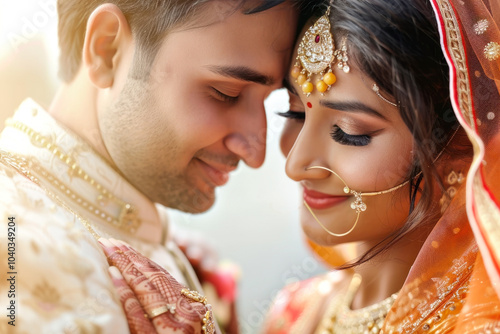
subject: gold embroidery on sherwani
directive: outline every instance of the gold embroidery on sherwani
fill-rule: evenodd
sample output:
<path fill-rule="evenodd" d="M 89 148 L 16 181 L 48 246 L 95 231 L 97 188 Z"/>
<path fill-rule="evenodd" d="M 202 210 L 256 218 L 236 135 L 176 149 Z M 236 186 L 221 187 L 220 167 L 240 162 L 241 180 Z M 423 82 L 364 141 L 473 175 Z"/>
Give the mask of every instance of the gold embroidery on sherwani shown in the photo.
<path fill-rule="evenodd" d="M 122 239 L 165 268 L 182 284 L 186 284 L 184 273 L 192 274 L 186 269 L 180 270 L 175 261 L 181 258 L 171 253 L 179 251 L 164 232 L 164 239 L 151 237 L 144 233 L 140 236 L 126 232 L 95 217 L 72 202 L 70 195 L 51 186 L 46 182 L 38 186 L 40 174 L 29 169 L 26 161 L 11 159 L 10 163 L 0 162 L 0 217 L 16 216 L 16 222 L 20 232 L 17 251 L 18 289 L 21 293 L 16 296 L 20 320 L 15 329 L 15 333 L 32 333 L 34 329 L 41 333 L 128 333 L 128 325 L 119 299 L 116 294 L 108 272 L 109 265 L 95 237 L 101 236 Z M 12 118 L 19 121 L 48 138 L 52 138 L 62 150 L 90 173 L 95 180 L 113 191 L 114 196 L 126 196 L 127 202 L 140 208 L 141 228 L 167 225 L 166 216 L 160 214 L 157 207 L 136 189 L 129 184 L 81 139 L 62 127 L 46 112 L 32 100 L 26 100 Z M 26 134 L 7 126 L 0 135 L 0 151 L 9 151 L 11 156 L 24 157 L 38 164 L 66 187 L 76 191 L 78 196 L 91 199 L 99 195 L 96 190 L 79 178 L 67 174 L 68 167 L 58 156 L 56 160 L 51 153 L 40 147 L 36 147 Z M 6 322 L 0 322 L 0 333 L 9 333 Z M 6 295 L 6 285 L 0 281 L 0 295 Z M 86 223 L 95 229 L 93 236 L 85 226 Z M 3 219 L 0 223 L 4 230 L 7 219 Z M 158 228 L 156 235 L 162 235 L 163 229 Z M 200 289 L 193 282 L 192 289 Z M 189 278 L 196 283 L 195 278 Z"/>
<path fill-rule="evenodd" d="M 18 156 L 12 155 L 12 154 L 0 151 L 0 162 L 14 169 L 42 188 L 46 193 L 49 197 L 79 218 L 82 223 L 85 227 L 92 235 L 96 240 L 100 238 L 100 235 L 96 233 L 92 226 L 88 221 L 66 205 L 57 195 L 50 191 L 41 184 L 39 179 L 34 175 L 30 167 L 33 167 L 33 163 L 30 163 L 26 158 Z"/>
<path fill-rule="evenodd" d="M 67 186 L 60 178 L 41 166 L 36 160 L 22 157 L 19 158 L 28 160 L 27 162 L 34 171 L 38 172 L 38 179 L 45 179 L 56 189 L 66 194 L 68 198 L 72 200 L 83 209 L 97 218 L 131 233 L 135 232 L 142 222 L 137 217 L 137 211 L 135 207 L 113 195 L 111 191 L 103 186 L 92 177 L 87 174 L 86 171 L 79 166 L 76 152 L 73 151 L 67 152 L 58 146 L 55 139 L 44 136 L 23 123 L 9 119 L 5 124 L 24 133 L 29 136 L 31 142 L 34 146 L 46 149 L 54 155 L 55 159 L 63 162 L 68 167 L 67 174 L 70 180 L 74 177 L 78 177 L 85 181 L 98 191 L 99 194 L 95 200 L 88 200 L 79 196 L 77 191 Z M 120 207 L 118 217 L 106 212 L 108 202 L 114 202 Z"/>
<path fill-rule="evenodd" d="M 33 302 L 38 305 L 41 310 L 50 309 L 56 304 L 60 302 L 61 296 L 58 290 L 47 282 L 43 280 L 41 283 L 35 286 L 31 293 L 34 298 Z"/>

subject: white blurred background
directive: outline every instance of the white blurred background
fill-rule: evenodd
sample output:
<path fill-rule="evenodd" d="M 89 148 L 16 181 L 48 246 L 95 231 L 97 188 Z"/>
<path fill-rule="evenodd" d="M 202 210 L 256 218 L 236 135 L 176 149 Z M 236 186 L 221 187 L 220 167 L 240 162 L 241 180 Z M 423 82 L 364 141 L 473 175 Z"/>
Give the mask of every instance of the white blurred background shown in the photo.
<path fill-rule="evenodd" d="M 298 220 L 298 206 L 300 202 L 296 185 L 285 176 L 284 169 L 285 160 L 279 150 L 279 137 L 283 121 L 275 112 L 288 110 L 288 103 L 285 91 L 276 91 L 265 101 L 268 118 L 268 149 L 266 161 L 263 167 L 257 170 L 250 169 L 242 164 L 232 175 L 229 183 L 218 190 L 216 205 L 205 214 L 193 215 L 172 211 L 171 216 L 176 228 L 202 234 L 217 250 L 221 259 L 232 261 L 240 267 L 242 276 L 240 281 L 238 310 L 243 334 L 256 333 L 261 325 L 266 311 L 277 291 L 286 284 L 308 278 L 325 270 L 310 254 L 302 238 Z M 30 96 L 43 106 L 49 105 L 59 83 L 57 76 L 57 61 L 58 57 L 56 0 L 28 0 L 16 1 L 0 0 L 0 129 L 3 128 L 4 120 L 11 115 L 23 99 Z"/>

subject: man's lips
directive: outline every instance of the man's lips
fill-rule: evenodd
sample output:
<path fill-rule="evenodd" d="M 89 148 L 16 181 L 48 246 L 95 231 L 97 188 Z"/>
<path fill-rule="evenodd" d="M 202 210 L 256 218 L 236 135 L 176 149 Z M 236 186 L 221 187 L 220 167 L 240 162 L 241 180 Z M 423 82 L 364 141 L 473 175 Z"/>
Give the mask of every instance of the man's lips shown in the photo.
<path fill-rule="evenodd" d="M 227 183 L 229 179 L 229 173 L 237 168 L 236 167 L 204 161 L 205 160 L 198 159 L 200 165 L 206 173 L 212 183 L 216 186 L 221 186 Z"/>
<path fill-rule="evenodd" d="M 304 187 L 303 196 L 305 202 L 313 209 L 326 209 L 330 208 L 347 200 L 351 196 L 339 196 L 327 194 L 312 190 Z"/>

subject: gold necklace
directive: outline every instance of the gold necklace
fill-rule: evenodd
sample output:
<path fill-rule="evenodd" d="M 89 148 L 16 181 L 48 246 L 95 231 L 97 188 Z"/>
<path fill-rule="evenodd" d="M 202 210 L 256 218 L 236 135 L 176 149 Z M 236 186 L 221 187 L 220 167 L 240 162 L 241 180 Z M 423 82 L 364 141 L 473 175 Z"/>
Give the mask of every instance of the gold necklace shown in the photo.
<path fill-rule="evenodd" d="M 326 315 L 322 320 L 315 333 L 320 334 L 331 334 L 335 333 L 350 334 L 360 334 L 380 333 L 385 318 L 397 297 L 397 294 L 394 294 L 380 302 L 358 310 L 351 310 L 350 307 L 355 294 L 359 287 L 362 279 L 359 274 L 354 274 L 347 291 L 345 294 L 337 297 L 332 301 L 325 313 Z"/>
<path fill-rule="evenodd" d="M 74 176 L 79 177 L 98 190 L 97 204 L 103 206 L 108 199 L 119 205 L 120 211 L 118 218 L 111 215 L 94 203 L 79 195 L 78 191 L 71 189 L 56 177 L 48 170 L 42 167 L 38 160 L 31 157 L 18 155 L 11 152 L 0 150 L 0 163 L 10 167 L 36 184 L 55 202 L 77 217 L 96 240 L 101 237 L 92 224 L 82 215 L 91 214 L 90 220 L 98 218 L 115 227 L 129 233 L 134 233 L 142 222 L 137 216 L 137 211 L 134 206 L 123 201 L 116 197 L 107 189 L 90 176 L 77 164 L 76 159 L 67 154 L 48 137 L 44 136 L 21 122 L 8 119 L 5 124 L 26 134 L 34 146 L 46 149 L 69 167 L 68 174 Z M 174 251 L 167 248 L 168 252 L 172 255 L 191 289 L 196 289 L 197 285 L 183 261 L 181 255 Z M 70 207 L 63 198 L 59 197 L 52 189 L 57 189 L 69 200 L 84 209 L 81 214 Z M 51 185 L 50 189 L 45 185 Z"/>
<path fill-rule="evenodd" d="M 0 161 L 16 170 L 18 172 L 36 184 L 52 199 L 77 217 L 96 240 L 100 239 L 100 236 L 94 229 L 90 223 L 84 218 L 72 209 L 62 200 L 55 194 L 42 185 L 40 181 L 32 172 L 30 168 L 30 164 L 28 160 L 19 156 L 16 156 L 10 153 L 4 151 L 0 151 Z"/>
<path fill-rule="evenodd" d="M 138 229 L 141 224 L 141 220 L 137 216 L 137 211 L 135 207 L 114 196 L 111 191 L 100 184 L 80 167 L 75 158 L 70 155 L 65 153 L 51 138 L 44 136 L 21 122 L 8 119 L 5 124 L 24 133 L 29 137 L 31 142 L 34 146 L 47 149 L 51 153 L 68 167 L 68 175 L 78 177 L 85 181 L 98 191 L 99 194 L 96 200 L 101 206 L 105 205 L 107 201 L 111 201 L 119 205 L 120 211 L 118 219 L 99 208 L 94 204 L 86 200 L 56 178 L 48 171 L 43 168 L 37 161 L 28 157 L 24 157 L 10 154 L 9 161 L 16 161 L 17 164 L 24 164 L 27 170 L 31 170 L 35 172 L 45 179 L 55 187 L 67 195 L 73 201 L 84 210 L 109 224 L 119 228 L 129 233 L 133 233 Z"/>
<path fill-rule="evenodd" d="M 84 226 L 96 240 L 99 240 L 101 237 L 95 230 L 90 222 L 82 216 L 73 210 L 61 199 L 54 193 L 44 186 L 34 172 L 43 174 L 44 169 L 31 159 L 15 155 L 11 153 L 0 150 L 0 162 L 11 167 L 37 185 L 53 200 L 78 218 Z M 203 303 L 208 308 L 202 320 L 202 333 L 207 334 L 215 334 L 215 322 L 211 307 L 206 298 L 194 290 L 182 289 L 181 294 L 195 301 Z M 188 282 L 190 288 L 194 288 L 195 285 L 184 264 L 178 258 L 174 252 L 171 252 Z M 80 204 L 84 200 L 79 197 L 68 188 L 59 182 L 67 190 L 66 194 L 76 201 L 80 200 Z"/>

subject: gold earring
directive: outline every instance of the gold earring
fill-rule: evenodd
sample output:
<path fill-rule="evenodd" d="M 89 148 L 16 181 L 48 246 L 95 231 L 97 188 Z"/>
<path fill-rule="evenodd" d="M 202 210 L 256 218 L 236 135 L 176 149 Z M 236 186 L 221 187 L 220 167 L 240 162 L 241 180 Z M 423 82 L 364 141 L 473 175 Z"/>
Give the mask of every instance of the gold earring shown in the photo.
<path fill-rule="evenodd" d="M 442 196 L 440 200 L 441 210 L 441 214 L 445 211 L 456 194 L 457 193 L 457 189 L 465 180 L 465 178 L 461 171 L 457 174 L 453 169 L 448 175 L 446 179 L 446 183 L 450 185 L 446 190 Z"/>
<path fill-rule="evenodd" d="M 363 201 L 362 196 L 372 196 L 384 194 L 392 192 L 408 184 L 410 180 L 408 180 L 398 185 L 386 190 L 375 192 L 365 192 L 365 193 L 351 189 L 343 179 L 342 177 L 332 170 L 326 167 L 320 166 L 313 166 L 305 168 L 306 170 L 315 169 L 319 169 L 326 170 L 340 179 L 344 185 L 343 191 L 347 194 L 352 194 L 355 199 L 351 204 L 351 208 L 355 211 L 357 215 L 354 223 L 352 227 L 347 231 L 343 233 L 336 233 L 329 230 L 320 221 L 305 200 L 304 204 L 318 224 L 329 234 L 333 236 L 340 237 L 346 236 L 352 232 L 357 225 L 361 212 L 367 211 L 367 205 Z"/>

